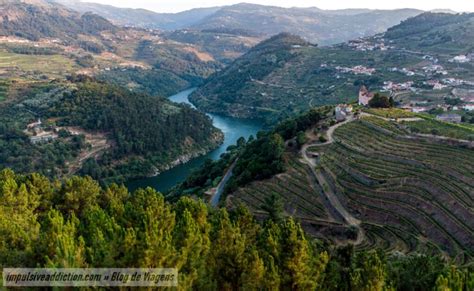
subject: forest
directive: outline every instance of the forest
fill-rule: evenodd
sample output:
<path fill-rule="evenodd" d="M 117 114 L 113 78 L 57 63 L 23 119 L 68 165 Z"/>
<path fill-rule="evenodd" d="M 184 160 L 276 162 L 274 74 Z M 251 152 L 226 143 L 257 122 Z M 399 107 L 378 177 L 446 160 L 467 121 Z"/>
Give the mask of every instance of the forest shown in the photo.
<path fill-rule="evenodd" d="M 259 132 L 256 137 L 250 136 L 247 140 L 240 138 L 235 145 L 229 147 L 219 160 L 215 161 L 207 160 L 203 166 L 196 170 L 181 184 L 171 190 L 167 197 L 170 199 L 176 199 L 181 196 L 192 193 L 202 197 L 203 191 L 207 188 L 216 186 L 222 177 L 222 174 L 235 162 L 235 168 L 226 188 L 225 191 L 229 193 L 254 181 L 266 179 L 285 170 L 285 162 L 284 157 L 285 145 L 285 141 L 293 141 L 297 144 L 301 143 L 301 134 L 312 126 L 324 119 L 327 118 L 328 114 L 332 114 L 333 106 L 326 106 L 324 107 L 314 108 L 308 111 L 282 121 L 266 132 Z"/>
<path fill-rule="evenodd" d="M 98 133 L 106 137 L 110 147 L 102 153 L 99 159 L 89 159 L 84 162 L 78 174 L 89 175 L 105 183 L 113 181 L 121 183 L 130 178 L 145 176 L 156 171 L 156 167 L 165 166 L 181 155 L 203 153 L 217 146 L 221 140 L 221 133 L 213 127 L 210 118 L 186 105 L 175 104 L 162 97 L 156 97 L 143 93 L 132 92 L 122 87 L 102 82 L 83 76 L 71 76 L 68 82 L 52 82 L 26 86 L 17 94 L 23 97 L 0 108 L 0 165 L 22 173 L 39 172 L 50 177 L 62 176 L 68 172 L 68 164 L 77 160 L 80 153 L 88 149 L 89 144 L 84 142 L 84 136 L 60 136 L 51 143 L 32 144 L 24 131 L 27 124 L 41 118 L 46 129 L 51 130 L 64 127 L 78 127 L 88 133 Z"/>
<path fill-rule="evenodd" d="M 70 268 L 93 267 L 173 267 L 179 270 L 179 289 L 222 290 L 260 290 L 264 289 L 305 290 L 472 290 L 474 286 L 474 272 L 472 267 L 455 266 L 439 256 L 411 255 L 389 255 L 376 251 L 357 251 L 353 247 L 329 245 L 312 239 L 303 231 L 299 223 L 290 218 L 279 220 L 270 219 L 256 220 L 246 207 L 240 206 L 230 211 L 212 208 L 200 201 L 185 197 L 174 203 L 167 202 L 161 194 L 149 188 L 129 193 L 126 188 L 115 185 L 104 188 L 90 178 L 73 177 L 62 181 L 51 181 L 39 174 L 19 175 L 9 170 L 2 170 L 0 176 L 0 267 L 61 267 Z"/>
<path fill-rule="evenodd" d="M 135 167 L 142 167 L 148 171 L 142 171 L 141 175 L 146 175 L 154 164 L 166 163 L 181 154 L 198 150 L 207 150 L 219 144 L 218 131 L 212 125 L 210 118 L 186 105 L 173 104 L 163 97 L 154 97 L 140 93 L 133 93 L 121 87 L 91 80 L 76 81 L 77 90 L 65 94 L 57 106 L 50 110 L 50 116 L 59 118 L 58 125 L 78 126 L 86 130 L 106 132 L 114 142 L 113 150 L 105 154 L 96 167 L 108 167 L 115 161 L 125 158 L 137 156 L 146 158 Z M 140 170 L 127 167 L 119 173 L 113 173 L 99 169 L 90 169 L 94 164 L 88 163 L 89 171 L 83 172 L 99 179 L 119 174 L 120 176 L 137 175 Z M 139 160 L 131 160 L 136 164 Z"/>

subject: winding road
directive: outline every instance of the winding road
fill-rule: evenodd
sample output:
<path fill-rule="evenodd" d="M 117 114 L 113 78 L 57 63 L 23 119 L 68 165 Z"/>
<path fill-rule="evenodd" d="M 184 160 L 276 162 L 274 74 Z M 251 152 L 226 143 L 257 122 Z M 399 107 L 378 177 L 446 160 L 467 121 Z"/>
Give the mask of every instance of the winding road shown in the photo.
<path fill-rule="evenodd" d="M 309 156 L 308 153 L 308 147 L 314 147 L 325 146 L 330 144 L 334 142 L 333 134 L 336 129 L 346 124 L 355 120 L 354 116 L 352 114 L 346 121 L 336 124 L 332 126 L 328 129 L 326 133 L 327 137 L 327 142 L 318 144 L 312 143 L 308 143 L 303 146 L 301 150 L 301 154 L 303 158 L 303 162 L 308 165 L 312 173 L 316 179 L 323 190 L 323 193 L 333 209 L 342 217 L 346 224 L 355 227 L 358 231 L 357 239 L 353 242 L 356 245 L 360 244 L 363 240 L 364 236 L 362 228 L 360 226 L 360 221 L 351 215 L 344 207 L 340 202 L 334 191 L 320 170 L 317 169 L 317 164 L 316 159 Z"/>

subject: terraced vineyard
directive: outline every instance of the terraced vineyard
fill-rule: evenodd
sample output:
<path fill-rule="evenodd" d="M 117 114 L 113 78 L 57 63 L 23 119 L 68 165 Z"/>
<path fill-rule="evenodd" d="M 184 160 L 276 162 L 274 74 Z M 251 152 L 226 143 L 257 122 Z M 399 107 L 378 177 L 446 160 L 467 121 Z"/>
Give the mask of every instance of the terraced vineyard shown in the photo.
<path fill-rule="evenodd" d="M 325 152 L 321 159 L 322 170 L 336 192 L 341 203 L 356 217 L 361 220 L 366 238 L 360 248 L 376 245 L 389 249 L 407 252 L 414 251 L 441 251 L 462 261 L 474 255 L 474 153 L 472 149 L 433 143 L 433 142 L 408 139 L 389 131 L 393 126 L 390 122 L 379 120 L 376 124 L 365 118 L 360 121 L 350 123 L 336 130 L 335 141 Z"/>
<path fill-rule="evenodd" d="M 0 102 L 4 100 L 7 97 L 8 83 L 7 81 L 0 80 Z"/>
<path fill-rule="evenodd" d="M 285 201 L 285 213 L 299 219 L 307 231 L 315 236 L 343 243 L 356 242 L 359 249 L 382 248 L 388 251 L 435 253 L 441 253 L 454 258 L 459 262 L 465 262 L 474 256 L 474 150 L 465 145 L 450 145 L 431 139 L 409 136 L 403 124 L 372 116 L 364 116 L 359 119 L 341 126 L 331 135 L 335 142 L 318 145 L 316 140 L 310 141 L 307 150 L 315 161 L 315 171 L 322 175 L 325 186 L 321 187 L 309 167 L 298 154 L 288 152 L 287 171 L 268 180 L 253 183 L 230 194 L 228 201 L 232 205 L 242 202 L 248 205 L 256 214 L 265 215 L 262 207 L 266 198 L 276 192 Z M 332 190 L 341 204 L 359 223 L 348 227 L 347 219 L 342 219 L 341 214 L 328 199 L 328 190 Z M 358 231 L 361 239 L 356 239 Z"/>
<path fill-rule="evenodd" d="M 228 200 L 234 205 L 241 203 L 246 204 L 252 211 L 258 215 L 264 215 L 262 208 L 265 203 L 265 199 L 271 195 L 276 194 L 281 197 L 285 205 L 284 209 L 285 213 L 299 219 L 304 226 L 306 231 L 318 237 L 330 238 L 333 240 L 337 240 L 347 236 L 350 231 L 343 225 L 341 220 L 335 215 L 328 211 L 327 203 L 324 199 L 321 187 L 316 183 L 307 166 L 299 161 L 297 156 L 291 153 L 287 153 L 288 159 L 286 172 L 264 181 L 255 182 L 248 186 L 241 188 L 229 196 Z"/>

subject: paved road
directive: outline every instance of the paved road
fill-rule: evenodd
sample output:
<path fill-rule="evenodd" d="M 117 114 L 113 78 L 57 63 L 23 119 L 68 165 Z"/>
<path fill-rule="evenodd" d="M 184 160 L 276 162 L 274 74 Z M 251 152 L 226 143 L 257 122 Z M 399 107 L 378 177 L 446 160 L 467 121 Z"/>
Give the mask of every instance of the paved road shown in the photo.
<path fill-rule="evenodd" d="M 236 164 L 238 159 L 236 159 L 231 166 L 227 171 L 223 178 L 216 188 L 216 190 L 213 196 L 211 197 L 210 202 L 211 206 L 216 207 L 219 202 L 221 196 L 228 181 L 232 176 L 233 174 L 233 170 Z"/>
<path fill-rule="evenodd" d="M 333 136 L 334 132 L 337 128 L 355 120 L 354 116 L 350 116 L 346 121 L 342 122 L 330 127 L 326 132 L 328 141 L 324 143 L 318 144 L 305 144 L 302 148 L 301 153 L 305 163 L 310 167 L 312 173 L 316 178 L 323 190 L 323 192 L 330 204 L 344 220 L 348 225 L 358 228 L 358 235 L 356 240 L 353 244 L 360 244 L 363 239 L 363 231 L 360 225 L 360 221 L 351 215 L 344 207 L 340 202 L 338 198 L 324 176 L 321 171 L 316 169 L 317 164 L 315 158 L 309 158 L 307 148 L 317 146 L 322 146 L 330 144 L 334 142 L 334 138 Z"/>

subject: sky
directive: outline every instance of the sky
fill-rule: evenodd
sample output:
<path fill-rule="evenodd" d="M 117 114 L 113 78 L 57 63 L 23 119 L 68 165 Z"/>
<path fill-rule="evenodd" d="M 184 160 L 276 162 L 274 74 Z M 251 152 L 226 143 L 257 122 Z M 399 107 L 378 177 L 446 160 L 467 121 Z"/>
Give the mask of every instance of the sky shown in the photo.
<path fill-rule="evenodd" d="M 449 9 L 461 12 L 474 12 L 474 0 L 375 0 L 282 0 L 230 0 L 170 0 L 80 0 L 87 2 L 93 2 L 112 5 L 120 7 L 139 8 L 143 8 L 159 12 L 177 12 L 200 7 L 206 7 L 230 5 L 242 2 L 287 7 L 317 7 L 323 9 L 365 8 L 379 9 L 415 8 L 424 10 L 441 9 Z"/>

